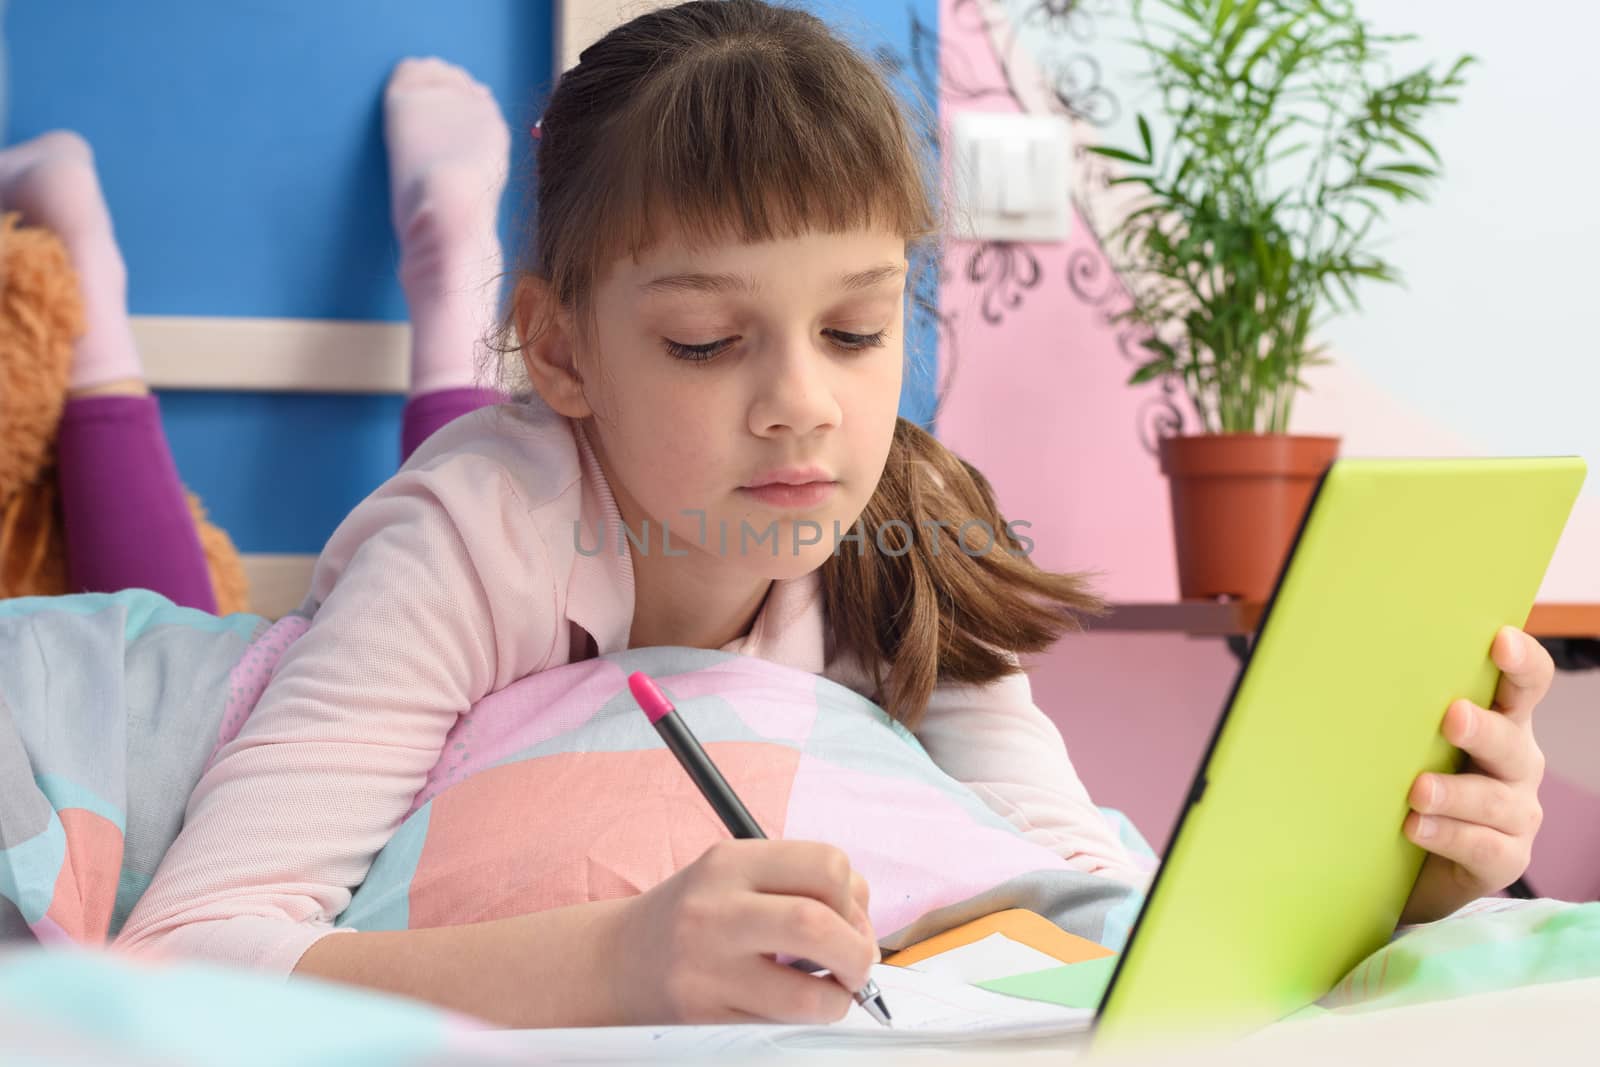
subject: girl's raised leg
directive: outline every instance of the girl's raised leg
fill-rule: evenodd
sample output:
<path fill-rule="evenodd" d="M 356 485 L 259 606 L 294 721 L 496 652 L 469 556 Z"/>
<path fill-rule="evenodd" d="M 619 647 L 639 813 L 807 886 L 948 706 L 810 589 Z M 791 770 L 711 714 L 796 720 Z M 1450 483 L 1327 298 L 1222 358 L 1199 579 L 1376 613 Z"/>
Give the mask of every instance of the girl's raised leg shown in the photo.
<path fill-rule="evenodd" d="M 403 60 L 396 68 L 386 88 L 384 106 L 385 137 L 389 158 L 392 220 L 400 245 L 400 277 L 411 320 L 411 386 L 402 429 L 402 458 L 407 458 L 432 432 L 463 414 L 503 399 L 498 391 L 478 384 L 481 342 L 495 322 L 503 260 L 496 226 L 509 166 L 510 133 L 491 92 L 458 67 L 432 58 Z"/>
<path fill-rule="evenodd" d="M 73 591 L 112 592 L 128 588 L 151 589 L 180 604 L 214 612 L 216 603 L 205 558 L 165 435 L 156 398 L 149 394 L 132 332 L 126 297 L 126 271 L 88 145 L 75 133 L 55 131 L 0 151 L 0 209 L 20 212 L 26 224 L 46 227 L 62 239 L 79 280 L 87 327 L 74 346 L 67 401 L 58 433 L 58 464 L 69 577 Z"/>

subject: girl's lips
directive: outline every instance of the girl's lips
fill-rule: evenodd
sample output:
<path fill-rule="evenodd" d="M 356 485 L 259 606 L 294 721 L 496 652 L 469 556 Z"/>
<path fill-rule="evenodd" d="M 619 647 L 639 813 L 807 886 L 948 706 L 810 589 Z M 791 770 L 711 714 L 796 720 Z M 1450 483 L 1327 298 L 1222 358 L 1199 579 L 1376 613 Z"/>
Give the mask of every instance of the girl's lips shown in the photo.
<path fill-rule="evenodd" d="M 838 488 L 838 483 L 833 481 L 816 481 L 798 484 L 771 483 L 757 487 L 741 487 L 739 491 L 770 507 L 782 509 L 811 509 L 823 503 Z"/>

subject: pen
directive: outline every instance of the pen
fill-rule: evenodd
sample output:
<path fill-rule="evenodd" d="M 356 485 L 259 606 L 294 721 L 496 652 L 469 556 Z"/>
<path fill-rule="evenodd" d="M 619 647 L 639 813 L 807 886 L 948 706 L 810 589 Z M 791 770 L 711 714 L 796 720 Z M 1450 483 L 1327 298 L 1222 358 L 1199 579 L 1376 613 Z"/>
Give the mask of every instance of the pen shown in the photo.
<path fill-rule="evenodd" d="M 629 688 L 649 720 L 733 836 L 740 839 L 766 839 L 765 834 L 676 712 L 674 707 L 651 678 L 642 672 L 634 672 L 628 679 Z M 875 981 L 869 976 L 861 990 L 852 992 L 853 1000 L 885 1027 L 891 1025 L 891 1016 Z"/>

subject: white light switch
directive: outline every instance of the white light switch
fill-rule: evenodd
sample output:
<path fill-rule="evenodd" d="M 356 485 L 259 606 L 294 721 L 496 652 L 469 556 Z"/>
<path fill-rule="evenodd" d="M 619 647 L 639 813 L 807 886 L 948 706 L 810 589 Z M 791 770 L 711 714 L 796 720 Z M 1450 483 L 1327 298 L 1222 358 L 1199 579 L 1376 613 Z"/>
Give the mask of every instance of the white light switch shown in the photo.
<path fill-rule="evenodd" d="M 1061 241 L 1069 235 L 1071 215 L 1070 182 L 1070 127 L 1064 117 L 966 111 L 957 113 L 952 124 L 953 144 L 950 156 L 954 170 L 956 236 L 984 240 Z"/>
<path fill-rule="evenodd" d="M 1000 148 L 1003 161 L 1001 173 L 1003 192 L 1001 198 L 1001 211 L 1006 217 L 1025 218 L 1035 210 L 1034 176 L 1030 166 L 1032 156 L 1031 147 L 1027 141 L 1013 137 L 1005 140 Z"/>

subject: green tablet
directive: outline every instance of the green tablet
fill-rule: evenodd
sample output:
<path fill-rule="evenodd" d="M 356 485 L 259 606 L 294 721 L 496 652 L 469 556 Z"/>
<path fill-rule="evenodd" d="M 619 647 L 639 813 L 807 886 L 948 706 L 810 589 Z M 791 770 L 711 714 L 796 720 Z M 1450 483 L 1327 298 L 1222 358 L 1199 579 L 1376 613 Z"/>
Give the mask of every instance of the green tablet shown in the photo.
<path fill-rule="evenodd" d="M 1098 1010 L 1095 1045 L 1204 1030 L 1236 1033 L 1270 1023 L 1314 1002 L 1392 935 L 1425 855 L 1402 835 L 1410 788 L 1419 772 L 1457 770 L 1461 754 L 1439 732 L 1447 707 L 1459 697 L 1490 707 L 1500 677 L 1489 651 L 1500 626 L 1524 626 L 1586 473 L 1581 458 L 1558 457 L 1418 460 L 1342 459 L 1330 466 L 1319 484 L 1195 779 L 1167 852 Z"/>

